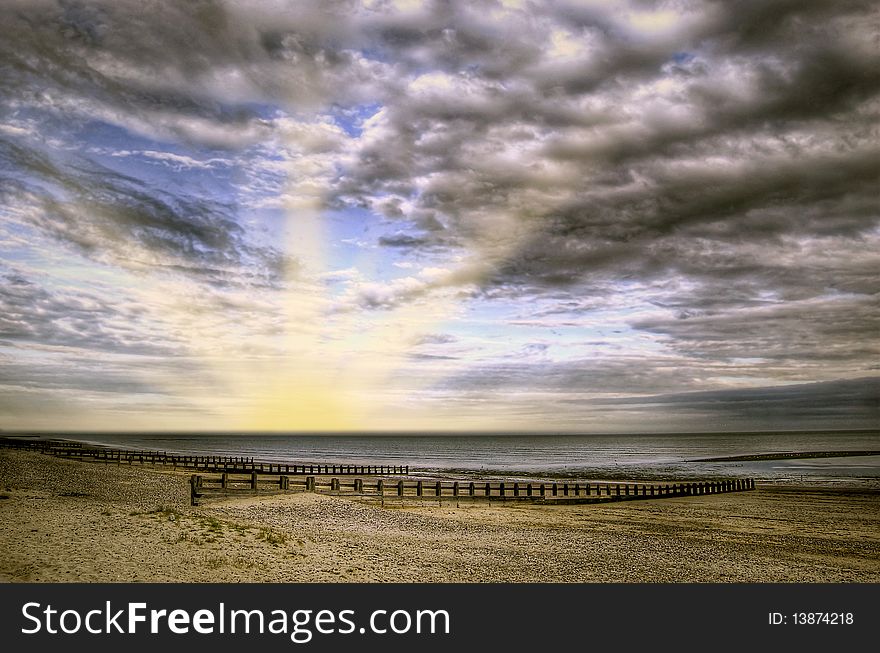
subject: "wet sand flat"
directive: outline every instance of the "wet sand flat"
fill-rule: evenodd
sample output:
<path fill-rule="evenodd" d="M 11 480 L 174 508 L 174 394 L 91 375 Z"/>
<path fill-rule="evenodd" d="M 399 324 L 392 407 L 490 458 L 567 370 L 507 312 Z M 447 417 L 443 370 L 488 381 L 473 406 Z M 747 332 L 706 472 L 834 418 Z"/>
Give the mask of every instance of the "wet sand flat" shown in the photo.
<path fill-rule="evenodd" d="M 28 582 L 88 581 L 124 582 L 652 582 L 879 582 L 880 572 L 880 495 L 876 491 L 813 487 L 761 486 L 750 492 L 604 504 L 566 506 L 498 505 L 376 504 L 310 493 L 223 500 L 191 508 L 187 475 L 141 468 L 69 461 L 30 452 L 4 450 L 0 452 L 0 552 L 0 580 Z"/>

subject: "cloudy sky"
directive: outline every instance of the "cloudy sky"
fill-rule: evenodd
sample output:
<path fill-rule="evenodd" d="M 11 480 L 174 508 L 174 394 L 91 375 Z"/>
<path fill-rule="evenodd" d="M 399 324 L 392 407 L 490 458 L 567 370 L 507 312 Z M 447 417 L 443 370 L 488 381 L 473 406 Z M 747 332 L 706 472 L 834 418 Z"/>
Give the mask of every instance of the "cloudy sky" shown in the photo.
<path fill-rule="evenodd" d="M 4 0 L 0 5 L 0 429 L 374 430 L 378 429 L 612 431 L 791 429 L 875 427 L 880 416 L 880 304 L 880 6 L 870 0 L 589 0 L 155 1 Z"/>

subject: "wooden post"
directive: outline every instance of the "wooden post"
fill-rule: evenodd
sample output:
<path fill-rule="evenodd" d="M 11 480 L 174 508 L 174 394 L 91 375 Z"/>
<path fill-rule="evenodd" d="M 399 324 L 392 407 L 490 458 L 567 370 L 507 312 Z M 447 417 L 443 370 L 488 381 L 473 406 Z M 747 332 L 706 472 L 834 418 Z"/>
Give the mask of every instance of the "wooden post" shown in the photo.
<path fill-rule="evenodd" d="M 563 486 L 563 494 L 564 496 L 568 496 L 569 494 L 569 488 L 567 483 L 564 483 Z"/>
<path fill-rule="evenodd" d="M 306 491 L 315 492 L 316 489 L 315 484 L 315 476 L 306 476 Z"/>
<path fill-rule="evenodd" d="M 200 494 L 198 490 L 201 483 L 201 477 L 197 475 L 191 475 L 190 483 L 191 485 L 191 505 L 195 506 L 199 505 L 199 500 Z"/>
<path fill-rule="evenodd" d="M 221 485 L 223 489 L 227 489 L 228 487 L 228 474 L 224 472 L 224 473 L 221 474 Z"/>
<path fill-rule="evenodd" d="M 488 481 L 485 485 L 485 496 L 488 497 L 491 495 L 491 485 Z"/>
<path fill-rule="evenodd" d="M 377 485 L 377 492 L 380 496 L 384 496 L 384 481 L 381 479 L 379 479 Z"/>
<path fill-rule="evenodd" d="M 539 487 L 540 495 L 542 497 L 546 496 L 546 489 L 545 484 L 541 483 Z"/>
<path fill-rule="evenodd" d="M 618 484 L 617 483 L 615 493 L 617 497 L 620 497 L 621 495 L 621 486 Z"/>
<path fill-rule="evenodd" d="M 533 495 L 533 491 L 532 484 L 530 483 L 528 483 L 526 488 L 527 496 L 530 497 Z"/>
<path fill-rule="evenodd" d="M 503 497 L 505 496 L 505 485 L 503 481 L 499 485 L 499 494 L 502 498 Z"/>
<path fill-rule="evenodd" d="M 417 496 L 421 497 L 422 495 L 423 497 L 423 483 L 420 479 L 417 483 Z"/>
<path fill-rule="evenodd" d="M 397 485 L 397 492 L 399 497 L 405 496 L 404 495 L 404 483 L 403 481 L 399 481 Z"/>
<path fill-rule="evenodd" d="M 253 472 L 251 476 L 251 489 L 253 490 L 257 490 L 257 473 Z"/>
<path fill-rule="evenodd" d="M 442 485 L 441 481 L 437 481 L 435 487 L 435 496 L 440 497 L 442 494 Z"/>
<path fill-rule="evenodd" d="M 552 496 L 557 496 L 558 492 L 558 487 L 557 483 L 554 482 L 552 485 Z"/>
<path fill-rule="evenodd" d="M 577 483 L 575 483 L 574 486 L 574 494 L 575 496 L 579 496 L 580 494 L 580 485 Z"/>
<path fill-rule="evenodd" d="M 469 495 L 471 496 L 475 496 L 475 483 L 470 481 L 469 486 Z"/>
<path fill-rule="evenodd" d="M 355 486 L 354 490 L 356 493 L 363 494 L 363 480 L 359 478 L 355 480 Z"/>
<path fill-rule="evenodd" d="M 459 483 L 457 480 L 453 485 L 453 496 L 458 498 L 459 494 Z"/>
<path fill-rule="evenodd" d="M 513 485 L 513 496 L 518 498 L 519 494 L 519 484 L 515 482 Z"/>

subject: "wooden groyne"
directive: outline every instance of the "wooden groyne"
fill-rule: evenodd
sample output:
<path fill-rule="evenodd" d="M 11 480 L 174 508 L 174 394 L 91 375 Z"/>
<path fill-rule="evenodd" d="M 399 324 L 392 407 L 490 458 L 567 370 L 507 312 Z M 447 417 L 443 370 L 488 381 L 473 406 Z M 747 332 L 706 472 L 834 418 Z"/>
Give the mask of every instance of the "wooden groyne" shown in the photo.
<path fill-rule="evenodd" d="M 695 459 L 691 462 L 724 462 L 747 461 L 765 461 L 799 459 L 831 458 L 836 457 L 859 457 L 880 455 L 880 450 L 844 450 L 842 451 L 821 451 L 799 452 L 778 452 L 727 456 L 707 458 Z"/>
<path fill-rule="evenodd" d="M 0 447 L 23 449 L 75 460 L 199 471 L 190 477 L 191 501 L 194 506 L 204 499 L 291 492 L 309 492 L 392 501 L 396 500 L 471 501 L 519 501 L 537 503 L 589 503 L 704 495 L 753 490 L 754 479 L 734 479 L 677 483 L 552 481 L 548 482 L 524 482 L 516 480 L 470 481 L 395 479 L 389 477 L 409 474 L 409 466 L 369 465 L 349 465 L 325 463 L 277 463 L 256 461 L 249 457 L 205 456 L 187 455 L 148 450 L 142 451 L 92 446 L 77 442 L 44 439 L 34 440 L 0 437 Z"/>
<path fill-rule="evenodd" d="M 286 475 L 262 475 L 255 473 L 245 476 L 224 473 L 218 476 L 191 475 L 191 503 L 197 506 L 202 499 L 234 497 L 283 492 L 313 492 L 343 496 L 385 499 L 404 499 L 522 501 L 537 503 L 591 503 L 672 497 L 707 495 L 751 490 L 755 487 L 753 479 L 734 479 L 680 483 L 625 483 L 561 482 L 525 483 L 517 481 L 465 481 L 422 480 L 346 479 L 309 476 L 302 478 L 291 478 Z"/>
<path fill-rule="evenodd" d="M 247 473 L 297 475 L 301 476 L 312 475 L 366 476 L 373 475 L 405 475 L 409 473 L 409 465 L 356 465 L 324 463 L 277 463 L 256 461 L 251 457 L 207 456 L 187 455 L 148 450 L 139 451 L 104 447 L 90 447 L 82 443 L 59 440 L 22 440 L 11 438 L 0 438 L 0 446 L 9 448 L 24 449 L 64 458 L 95 462 L 134 465 L 147 465 L 166 468 L 237 474 Z"/>

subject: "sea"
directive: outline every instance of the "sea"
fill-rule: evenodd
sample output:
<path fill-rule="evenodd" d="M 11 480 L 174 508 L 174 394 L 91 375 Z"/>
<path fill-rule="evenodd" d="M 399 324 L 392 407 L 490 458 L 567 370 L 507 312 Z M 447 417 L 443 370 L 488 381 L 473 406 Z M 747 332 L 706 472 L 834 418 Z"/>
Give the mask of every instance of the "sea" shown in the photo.
<path fill-rule="evenodd" d="M 880 431 L 793 431 L 765 433 L 569 434 L 331 434 L 201 433 L 78 434 L 62 436 L 84 442 L 130 449 L 144 449 L 198 455 L 248 456 L 262 462 L 409 465 L 411 475 L 443 474 L 454 477 L 546 479 L 622 480 L 750 477 L 765 483 L 795 483 L 880 488 L 880 455 L 787 459 L 700 462 L 699 459 L 775 453 L 869 451 L 880 453 Z"/>

